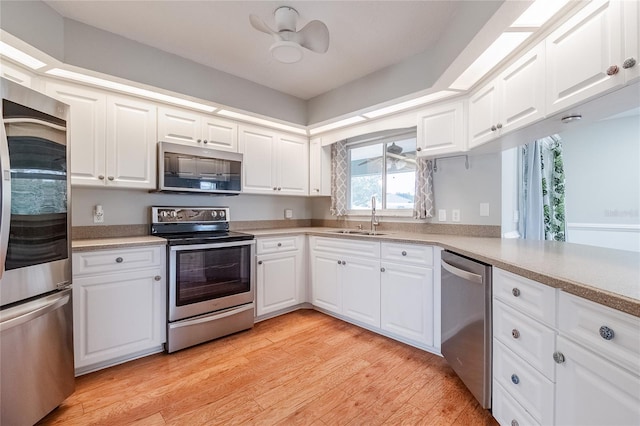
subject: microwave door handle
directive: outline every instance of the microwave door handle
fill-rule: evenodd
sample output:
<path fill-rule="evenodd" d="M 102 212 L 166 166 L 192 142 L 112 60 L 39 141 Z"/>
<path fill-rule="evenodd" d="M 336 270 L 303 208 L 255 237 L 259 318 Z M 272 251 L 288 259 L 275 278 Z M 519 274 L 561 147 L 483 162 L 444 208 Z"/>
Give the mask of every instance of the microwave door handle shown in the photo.
<path fill-rule="evenodd" d="M 4 273 L 6 256 L 7 254 L 10 223 L 11 207 L 11 180 L 9 156 L 8 143 L 4 124 L 0 123 L 0 212 L 0 279 Z"/>

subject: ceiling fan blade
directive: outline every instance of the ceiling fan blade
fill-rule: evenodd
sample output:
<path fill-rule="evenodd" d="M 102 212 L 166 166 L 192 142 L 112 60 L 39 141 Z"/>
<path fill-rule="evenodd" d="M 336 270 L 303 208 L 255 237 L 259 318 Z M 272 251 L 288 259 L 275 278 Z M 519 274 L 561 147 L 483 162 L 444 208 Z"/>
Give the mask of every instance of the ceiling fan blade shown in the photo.
<path fill-rule="evenodd" d="M 301 46 L 318 53 L 324 53 L 328 50 L 329 42 L 329 32 L 327 27 L 323 22 L 316 20 L 312 20 L 299 31 L 297 33 L 300 41 L 299 42 Z"/>
<path fill-rule="evenodd" d="M 253 27 L 257 30 L 271 35 L 277 34 L 277 32 L 273 30 L 264 23 L 258 16 L 251 14 L 250 17 L 250 22 Z"/>

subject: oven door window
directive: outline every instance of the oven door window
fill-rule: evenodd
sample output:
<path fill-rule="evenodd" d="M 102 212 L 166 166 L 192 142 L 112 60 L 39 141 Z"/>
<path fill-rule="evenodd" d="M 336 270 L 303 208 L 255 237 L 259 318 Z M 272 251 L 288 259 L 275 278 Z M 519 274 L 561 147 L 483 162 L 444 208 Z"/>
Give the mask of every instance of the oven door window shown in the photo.
<path fill-rule="evenodd" d="M 10 163 L 11 187 L 11 218 L 5 269 L 10 270 L 68 258 L 68 233 L 67 218 L 68 210 L 66 140 L 66 133 L 63 127 L 46 123 L 37 119 L 28 120 L 13 119 L 5 121 Z"/>
<path fill-rule="evenodd" d="M 250 245 L 180 251 L 176 252 L 176 305 L 181 306 L 243 293 L 250 291 Z"/>

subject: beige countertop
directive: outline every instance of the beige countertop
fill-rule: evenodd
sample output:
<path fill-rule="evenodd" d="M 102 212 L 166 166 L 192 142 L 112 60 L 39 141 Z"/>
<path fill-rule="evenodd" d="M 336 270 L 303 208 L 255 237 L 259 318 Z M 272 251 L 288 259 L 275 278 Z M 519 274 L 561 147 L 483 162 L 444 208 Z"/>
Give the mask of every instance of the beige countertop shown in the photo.
<path fill-rule="evenodd" d="M 293 234 L 302 234 L 341 238 L 370 239 L 385 241 L 431 244 L 465 255 L 500 268 L 630 314 L 640 317 L 640 253 L 567 243 L 493 238 L 467 237 L 454 235 L 409 233 L 386 231 L 374 236 L 350 235 L 332 233 L 336 228 L 307 227 L 241 230 L 259 237 Z M 164 239 L 152 236 L 73 240 L 72 245 L 74 251 L 81 251 L 164 244 Z"/>

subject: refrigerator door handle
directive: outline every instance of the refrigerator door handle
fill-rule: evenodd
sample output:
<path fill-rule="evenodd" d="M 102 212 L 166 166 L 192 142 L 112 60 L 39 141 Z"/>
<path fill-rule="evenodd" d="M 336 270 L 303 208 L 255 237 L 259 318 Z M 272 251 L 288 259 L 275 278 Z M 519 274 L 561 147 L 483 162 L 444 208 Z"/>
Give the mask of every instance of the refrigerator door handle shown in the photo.
<path fill-rule="evenodd" d="M 8 142 L 4 122 L 0 123 L 0 187 L 0 241 L 0 277 L 1 279 L 5 269 L 5 260 L 7 255 L 10 226 L 11 204 L 11 179 L 9 157 Z"/>
<path fill-rule="evenodd" d="M 31 303 L 36 308 L 34 309 L 16 316 L 5 315 L 11 317 L 5 320 L 1 320 L 0 325 L 0 332 L 13 328 L 26 323 L 55 310 L 56 310 L 65 305 L 70 301 L 70 290 L 64 292 L 64 294 L 52 298 L 43 303 L 43 300 L 38 300 Z M 28 309 L 21 306 L 20 312 Z M 7 313 L 9 314 L 11 310 L 9 309 Z"/>
<path fill-rule="evenodd" d="M 443 268 L 454 275 L 466 280 L 479 284 L 483 284 L 483 276 L 469 272 L 456 267 L 448 263 L 441 259 L 441 264 Z"/>

